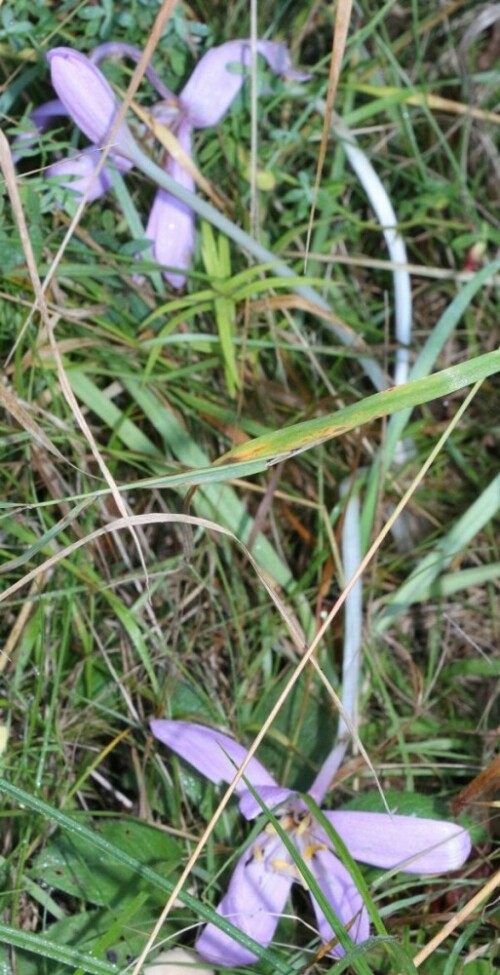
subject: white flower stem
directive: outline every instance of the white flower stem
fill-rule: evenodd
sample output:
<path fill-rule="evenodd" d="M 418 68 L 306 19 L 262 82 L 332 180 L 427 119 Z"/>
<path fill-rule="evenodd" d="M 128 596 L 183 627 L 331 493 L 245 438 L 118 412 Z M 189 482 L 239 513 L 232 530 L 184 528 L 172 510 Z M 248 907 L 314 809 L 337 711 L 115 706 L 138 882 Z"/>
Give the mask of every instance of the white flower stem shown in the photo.
<path fill-rule="evenodd" d="M 394 330 L 398 345 L 395 356 L 394 385 L 400 385 L 407 381 L 409 369 L 409 346 L 411 338 L 412 316 L 411 283 L 407 266 L 408 262 L 406 248 L 402 237 L 397 228 L 397 219 L 394 209 L 383 184 L 365 153 L 360 148 L 350 131 L 338 120 L 334 121 L 333 130 L 340 139 L 349 162 L 368 198 L 381 228 L 392 263 L 394 294 Z"/>
<path fill-rule="evenodd" d="M 407 381 L 409 369 L 409 346 L 411 338 L 412 313 L 411 285 L 405 244 L 397 228 L 397 217 L 386 190 L 368 158 L 358 145 L 352 134 L 340 120 L 334 119 L 331 130 L 340 138 L 348 160 L 367 196 L 381 227 L 393 266 L 394 308 L 394 329 L 398 345 L 395 357 L 394 384 L 399 385 Z M 362 582 L 361 577 L 350 591 L 345 602 L 341 705 L 337 734 L 337 742 L 323 764 L 313 785 L 313 790 L 322 796 L 328 789 L 331 779 L 344 755 L 350 735 L 357 730 L 357 711 L 362 653 Z M 342 555 L 345 584 L 351 579 L 361 563 L 362 555 L 359 496 L 352 492 L 345 509 L 342 537 Z M 398 444 L 395 453 L 397 461 L 403 461 L 407 455 L 403 444 Z M 341 487 L 341 495 L 354 490 L 350 477 Z M 323 114 L 325 110 L 325 103 L 317 102 L 316 109 Z"/>

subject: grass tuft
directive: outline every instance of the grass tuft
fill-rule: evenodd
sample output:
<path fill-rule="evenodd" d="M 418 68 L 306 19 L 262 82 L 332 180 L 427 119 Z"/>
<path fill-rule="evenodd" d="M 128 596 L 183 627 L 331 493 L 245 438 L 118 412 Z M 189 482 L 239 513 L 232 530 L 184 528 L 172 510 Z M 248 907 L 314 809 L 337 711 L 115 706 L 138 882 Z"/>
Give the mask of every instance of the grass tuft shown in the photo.
<path fill-rule="evenodd" d="M 472 1 L 353 3 L 347 33 L 333 45 L 332 5 L 321 3 L 165 3 L 152 65 L 166 86 L 178 94 L 202 54 L 227 40 L 251 36 L 250 6 L 261 38 L 285 41 L 308 81 L 283 80 L 262 64 L 217 127 L 195 131 L 193 160 L 213 203 L 198 189 L 195 253 L 184 290 L 173 291 L 153 259 L 143 233 L 163 158 L 158 142 L 142 139 L 152 167 L 114 176 L 112 191 L 77 214 L 79 199 L 44 172 L 55 159 L 81 152 L 87 142 L 64 117 L 28 143 L 31 111 L 53 97 L 45 53 L 62 44 L 87 54 L 106 40 L 152 47 L 159 5 L 149 0 L 137 4 L 17 3 L 0 8 L 2 154 L 0 192 L 1 495 L 0 814 L 0 975 L 149 974 L 158 947 L 191 946 L 206 920 L 231 926 L 214 914 L 238 858 L 258 834 L 228 798 L 150 738 L 148 720 L 165 716 L 216 726 L 248 746 L 262 737 L 258 755 L 278 781 L 305 793 L 335 741 L 342 669 L 344 577 L 340 552 L 349 497 L 359 497 L 364 568 L 361 678 L 355 694 L 354 741 L 322 806 L 379 810 L 398 793 L 402 813 L 457 819 L 472 833 L 473 855 L 455 875 L 425 878 L 354 865 L 347 849 L 338 853 L 357 880 L 372 917 L 372 937 L 339 962 L 324 954 L 306 898 L 298 885 L 268 949 L 232 933 L 260 956 L 253 970 L 262 973 L 340 972 L 493 975 L 497 968 L 499 639 L 498 314 L 498 19 Z M 409 382 L 388 391 L 396 357 L 394 267 L 367 184 L 357 176 L 342 126 L 347 126 L 384 187 L 407 250 L 413 308 Z M 129 60 L 103 62 L 107 78 L 122 98 L 134 74 Z M 143 113 L 158 98 L 145 78 L 134 96 Z M 405 511 L 387 532 L 402 497 Z M 296 869 L 314 887 L 306 862 Z"/>

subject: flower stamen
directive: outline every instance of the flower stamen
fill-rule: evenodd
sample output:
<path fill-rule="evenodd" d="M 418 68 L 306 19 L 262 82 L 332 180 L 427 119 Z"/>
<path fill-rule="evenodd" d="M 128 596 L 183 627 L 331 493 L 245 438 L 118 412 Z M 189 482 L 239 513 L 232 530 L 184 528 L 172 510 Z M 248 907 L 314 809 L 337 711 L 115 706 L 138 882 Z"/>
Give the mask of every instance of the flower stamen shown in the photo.
<path fill-rule="evenodd" d="M 301 875 L 296 865 L 280 858 L 275 858 L 270 863 L 271 867 L 275 872 L 285 874 L 292 877 L 296 880 L 301 881 Z"/>
<path fill-rule="evenodd" d="M 311 843 L 306 846 L 303 852 L 304 859 L 307 861 L 311 860 L 318 851 L 323 851 L 328 849 L 327 845 L 322 843 Z"/>

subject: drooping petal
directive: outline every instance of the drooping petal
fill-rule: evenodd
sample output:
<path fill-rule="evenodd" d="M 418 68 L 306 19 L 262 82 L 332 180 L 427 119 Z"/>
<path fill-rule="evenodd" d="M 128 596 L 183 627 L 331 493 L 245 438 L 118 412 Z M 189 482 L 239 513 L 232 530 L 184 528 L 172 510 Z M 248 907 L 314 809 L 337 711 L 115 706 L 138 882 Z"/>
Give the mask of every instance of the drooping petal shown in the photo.
<path fill-rule="evenodd" d="M 66 110 L 59 99 L 54 99 L 39 106 L 30 113 L 29 121 L 32 125 L 31 129 L 21 133 L 15 137 L 13 144 L 13 150 L 12 154 L 14 162 L 17 162 L 23 155 L 27 151 L 34 147 L 38 146 L 39 140 L 39 135 L 46 131 L 55 117 L 67 115 Z"/>
<path fill-rule="evenodd" d="M 89 59 L 95 64 L 107 58 L 118 58 L 127 57 L 138 63 L 142 57 L 143 51 L 137 47 L 124 42 L 105 42 L 93 49 Z M 145 75 L 162 98 L 171 100 L 176 98 L 163 82 L 151 65 L 148 63 L 145 70 Z"/>
<path fill-rule="evenodd" d="M 362 898 L 348 871 L 338 859 L 328 850 L 318 850 L 311 858 L 310 867 L 322 891 L 353 942 L 360 943 L 369 938 L 369 917 Z M 326 944 L 337 937 L 317 901 L 312 897 L 313 906 L 321 938 Z M 341 957 L 346 953 L 338 942 L 331 951 L 333 957 Z"/>
<path fill-rule="evenodd" d="M 203 775 L 215 784 L 232 782 L 239 767 L 247 755 L 247 749 L 225 734 L 195 723 L 171 720 L 154 719 L 150 723 L 152 734 L 197 769 Z M 259 792 L 261 786 L 277 786 L 273 778 L 256 758 L 252 758 L 245 771 L 245 777 Z M 235 791 L 239 795 L 246 791 L 246 787 L 242 778 Z"/>
<path fill-rule="evenodd" d="M 216 125 L 224 115 L 239 92 L 245 80 L 246 74 L 243 70 L 237 71 L 238 64 L 241 69 L 249 66 L 251 62 L 250 39 L 242 39 L 227 42 L 208 51 L 198 63 L 180 95 L 180 103 L 191 125 L 197 128 L 202 128 Z M 257 41 L 257 52 L 264 57 L 272 69 L 277 73 L 301 80 L 307 76 L 298 75 L 291 68 L 290 54 L 286 45 L 270 41 Z M 236 70 L 228 70 L 229 65 L 236 66 Z"/>
<path fill-rule="evenodd" d="M 348 739 L 344 738 L 332 749 L 323 762 L 316 777 L 309 789 L 308 793 L 317 803 L 321 803 L 329 789 L 335 774 L 341 764 L 347 749 Z M 347 574 L 345 578 L 351 578 Z"/>
<path fill-rule="evenodd" d="M 267 786 L 259 785 L 258 793 L 265 806 L 271 810 L 285 802 L 294 795 L 293 791 L 279 786 Z M 254 818 L 263 812 L 262 806 L 257 800 L 252 793 L 247 790 L 242 794 L 239 804 L 239 808 L 242 815 L 249 820 Z"/>
<path fill-rule="evenodd" d="M 52 178 L 57 178 L 60 185 L 80 196 L 86 195 L 87 201 L 91 202 L 103 195 L 109 190 L 111 183 L 107 172 L 104 167 L 97 178 L 94 177 L 96 163 L 91 156 L 82 154 L 55 162 L 46 168 L 45 175 Z"/>
<path fill-rule="evenodd" d="M 262 832 L 253 847 L 240 858 L 234 871 L 226 894 L 217 908 L 217 913 L 228 920 L 264 947 L 270 944 L 282 913 L 294 878 L 293 871 L 275 871 L 271 865 L 277 857 L 281 863 L 290 861 L 279 838 Z M 197 939 L 196 949 L 201 956 L 212 964 L 228 967 L 251 964 L 257 960 L 257 956 L 212 924 L 208 924 Z"/>
<path fill-rule="evenodd" d="M 159 264 L 186 270 L 190 267 L 195 243 L 194 212 L 188 205 L 178 200 L 165 190 L 159 189 L 155 196 L 145 232 L 146 238 L 152 240 L 154 257 Z M 170 155 L 166 165 L 166 171 L 183 187 L 194 192 L 195 186 L 192 176 L 184 166 Z M 177 138 L 186 155 L 191 156 L 191 125 L 182 122 L 177 133 Z M 187 279 L 185 274 L 166 271 L 164 276 L 174 288 L 181 288 Z"/>
<path fill-rule="evenodd" d="M 104 147 L 119 109 L 118 103 L 111 87 L 102 73 L 88 58 L 71 48 L 59 47 L 48 52 L 47 57 L 50 63 L 52 84 L 67 112 L 76 124 L 93 143 Z M 126 124 L 122 123 L 113 140 L 114 147 L 128 158 L 135 158 L 136 144 Z"/>
<path fill-rule="evenodd" d="M 65 187 L 79 196 L 85 195 L 89 203 L 103 195 L 111 188 L 110 170 L 104 166 L 96 179 L 95 172 L 99 159 L 99 153 L 96 149 L 90 148 L 74 156 L 55 162 L 45 169 L 45 175 L 49 177 L 57 177 L 61 186 Z M 113 157 L 113 161 L 122 172 L 130 168 L 132 164 L 122 157 Z"/>
<path fill-rule="evenodd" d="M 356 860 L 375 866 L 389 869 L 397 867 L 409 873 L 439 873 L 457 870 L 467 859 L 471 849 L 471 840 L 467 831 L 454 823 L 415 817 L 356 811 L 334 811 L 325 814 Z"/>
<path fill-rule="evenodd" d="M 44 132 L 50 124 L 53 118 L 67 115 L 65 107 L 60 99 L 54 99 L 44 103 L 33 110 L 30 115 L 30 119 L 34 124 L 39 132 Z"/>

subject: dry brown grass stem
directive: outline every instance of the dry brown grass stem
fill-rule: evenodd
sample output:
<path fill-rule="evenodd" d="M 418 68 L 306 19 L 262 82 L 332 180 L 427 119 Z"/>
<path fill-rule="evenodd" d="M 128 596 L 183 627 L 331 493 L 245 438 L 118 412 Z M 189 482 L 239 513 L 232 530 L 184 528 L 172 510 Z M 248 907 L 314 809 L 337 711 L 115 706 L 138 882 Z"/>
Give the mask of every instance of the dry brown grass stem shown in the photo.
<path fill-rule="evenodd" d="M 333 37 L 326 103 L 315 177 L 305 248 L 305 270 L 307 265 L 307 260 L 314 221 L 317 197 L 321 180 L 328 144 L 336 95 L 347 39 L 352 9 L 352 0 L 337 0 L 337 4 Z"/>
<path fill-rule="evenodd" d="M 468 919 L 493 892 L 500 884 L 500 869 L 483 886 L 443 927 L 439 933 L 414 957 L 413 962 L 417 968 L 432 955 L 436 948 L 464 922 Z"/>

